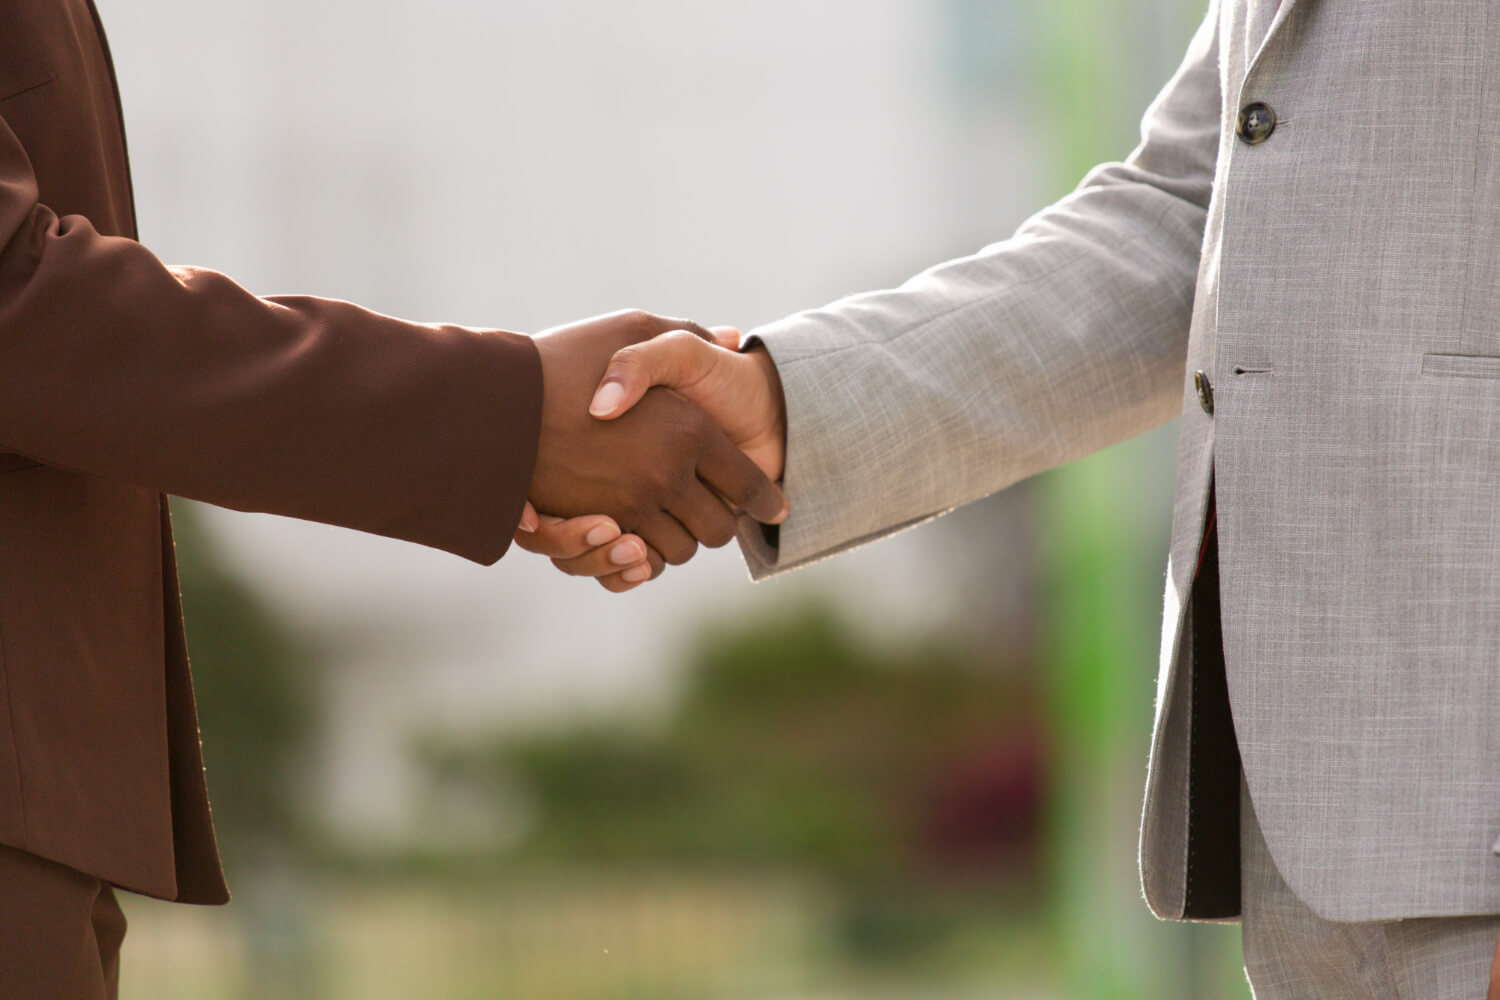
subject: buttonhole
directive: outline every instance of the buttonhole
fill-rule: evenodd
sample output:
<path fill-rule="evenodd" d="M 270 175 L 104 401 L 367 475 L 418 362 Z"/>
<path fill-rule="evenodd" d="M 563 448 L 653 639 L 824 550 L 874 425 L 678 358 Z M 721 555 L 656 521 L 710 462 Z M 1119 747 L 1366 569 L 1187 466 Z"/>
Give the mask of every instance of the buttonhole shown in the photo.
<path fill-rule="evenodd" d="M 1236 365 L 1231 370 L 1233 375 L 1238 376 L 1269 375 L 1274 374 L 1273 368 L 1268 365 Z"/>

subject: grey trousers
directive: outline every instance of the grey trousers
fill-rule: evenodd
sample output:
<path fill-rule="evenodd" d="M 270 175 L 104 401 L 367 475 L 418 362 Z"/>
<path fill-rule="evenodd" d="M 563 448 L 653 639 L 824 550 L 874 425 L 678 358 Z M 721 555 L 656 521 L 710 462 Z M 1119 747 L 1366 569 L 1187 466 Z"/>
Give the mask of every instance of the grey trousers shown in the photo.
<path fill-rule="evenodd" d="M 1384 922 L 1342 923 L 1321 919 L 1295 896 L 1282 879 L 1268 851 L 1242 780 L 1241 789 L 1242 931 L 1246 971 L 1256 1000 L 1343 1000 L 1484 1000 L 1500 927 L 1500 916 L 1424 918 Z"/>

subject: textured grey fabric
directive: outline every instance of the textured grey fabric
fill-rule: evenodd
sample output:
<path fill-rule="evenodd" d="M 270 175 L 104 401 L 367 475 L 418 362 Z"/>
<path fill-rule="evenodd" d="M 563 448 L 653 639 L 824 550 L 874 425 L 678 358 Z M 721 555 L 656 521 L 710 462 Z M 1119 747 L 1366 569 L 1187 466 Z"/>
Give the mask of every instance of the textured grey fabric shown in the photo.
<path fill-rule="evenodd" d="M 1500 20 L 1482 0 L 1285 0 L 1272 16 L 1261 2 L 1215 0 L 1180 69 L 1143 119 L 1143 142 L 1126 161 L 1095 169 L 1073 194 L 1026 222 L 1013 238 L 924 273 L 897 289 L 854 297 L 753 331 L 775 358 L 785 386 L 789 429 L 785 485 L 792 512 L 773 547 L 756 531 L 741 535 L 753 576 L 782 571 L 897 530 L 1182 414 L 1180 456 L 1159 685 L 1141 845 L 1142 887 L 1158 915 L 1183 915 L 1191 653 L 1184 652 L 1183 609 L 1203 532 L 1210 479 L 1217 478 L 1226 671 L 1243 760 L 1267 840 L 1289 885 L 1323 917 L 1345 921 L 1500 911 L 1500 602 L 1500 295 Z M 1271 104 L 1280 122 L 1266 143 L 1251 147 L 1234 138 L 1236 111 L 1252 100 Z M 1199 368 L 1212 376 L 1216 415 L 1201 410 L 1190 377 Z"/>
<path fill-rule="evenodd" d="M 1288 887 L 1273 863 L 1242 786 L 1241 828 L 1244 914 L 1242 930 L 1246 971 L 1256 1000 L 1307 1000 L 1311 998 L 1360 998 L 1366 1000 L 1479 1000 L 1486 994 L 1490 965 L 1500 931 L 1500 916 L 1418 918 L 1401 921 L 1335 922 L 1318 917 Z"/>

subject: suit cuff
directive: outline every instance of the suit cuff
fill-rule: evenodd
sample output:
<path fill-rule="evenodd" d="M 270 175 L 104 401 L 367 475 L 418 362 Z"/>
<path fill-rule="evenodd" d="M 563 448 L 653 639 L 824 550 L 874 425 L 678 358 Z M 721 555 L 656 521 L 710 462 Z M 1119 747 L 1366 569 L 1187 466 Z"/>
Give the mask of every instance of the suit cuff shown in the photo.
<path fill-rule="evenodd" d="M 740 519 L 737 538 L 751 578 L 757 581 L 814 563 L 928 521 L 947 510 L 937 510 L 891 524 L 859 526 L 869 519 L 870 500 L 860 478 L 861 456 L 879 436 L 878 429 L 863 421 L 854 409 L 827 405 L 828 379 L 839 362 L 820 346 L 828 341 L 827 333 L 806 317 L 795 316 L 752 331 L 741 346 L 744 351 L 758 344 L 766 348 L 781 378 L 786 410 L 786 450 L 782 488 L 791 513 L 780 526 L 765 526 L 745 516 Z"/>
<path fill-rule="evenodd" d="M 427 467 L 446 479 L 435 503 L 427 507 L 431 522 L 402 533 L 411 540 L 445 550 L 487 566 L 497 561 L 508 551 L 526 502 L 537 457 L 541 419 L 542 373 L 539 353 L 530 336 L 500 331 L 467 332 L 467 363 L 454 366 L 457 384 L 450 386 L 453 399 L 466 399 L 462 422 L 455 421 L 448 440 L 433 442 L 445 455 Z"/>

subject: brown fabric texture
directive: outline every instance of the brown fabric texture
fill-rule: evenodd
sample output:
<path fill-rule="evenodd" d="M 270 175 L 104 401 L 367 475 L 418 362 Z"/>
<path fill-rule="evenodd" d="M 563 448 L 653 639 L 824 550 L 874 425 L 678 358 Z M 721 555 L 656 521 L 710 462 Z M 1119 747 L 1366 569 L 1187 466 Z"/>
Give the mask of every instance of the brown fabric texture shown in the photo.
<path fill-rule="evenodd" d="M 0 6 L 0 453 L 0 606 L 0 841 L 149 895 L 205 903 L 227 899 L 208 812 L 165 498 L 168 492 L 242 510 L 278 513 L 410 540 L 489 564 L 503 555 L 520 514 L 534 464 L 540 413 L 540 363 L 531 340 L 518 334 L 404 322 L 343 302 L 307 297 L 257 298 L 217 272 L 165 266 L 136 240 L 125 142 L 108 50 L 91 4 L 82 0 L 17 0 Z"/>
<path fill-rule="evenodd" d="M 127 924 L 110 886 L 95 878 L 15 849 L 0 846 L 0 997 L 33 1000 L 115 1000 L 118 989 L 120 950 Z"/>

